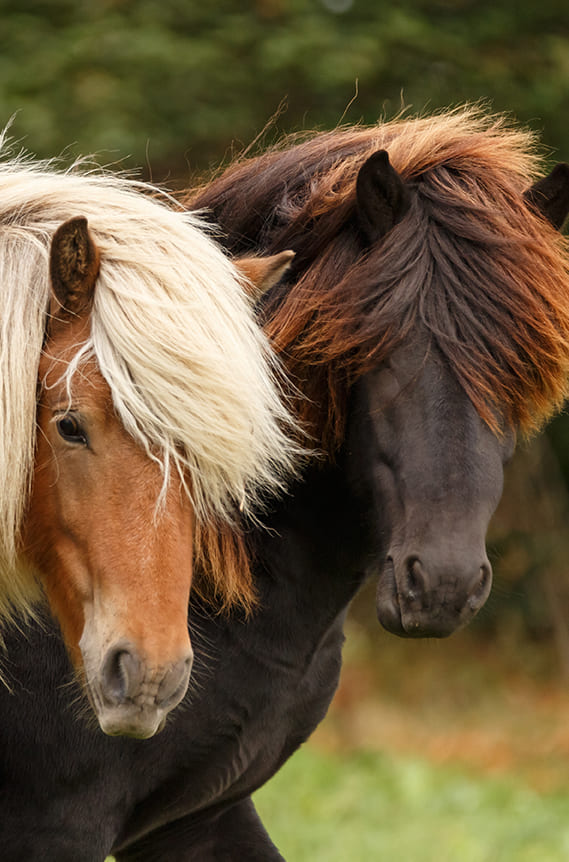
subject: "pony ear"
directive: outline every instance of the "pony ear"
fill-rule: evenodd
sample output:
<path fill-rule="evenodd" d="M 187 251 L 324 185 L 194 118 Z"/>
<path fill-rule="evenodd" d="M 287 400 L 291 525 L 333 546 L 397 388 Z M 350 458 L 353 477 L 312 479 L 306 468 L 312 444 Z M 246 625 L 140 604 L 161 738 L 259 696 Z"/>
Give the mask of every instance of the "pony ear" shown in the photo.
<path fill-rule="evenodd" d="M 569 163 L 559 163 L 553 169 L 549 175 L 538 181 L 524 193 L 525 201 L 536 209 L 557 229 L 561 228 L 569 212 Z"/>
<path fill-rule="evenodd" d="M 295 254 L 291 249 L 268 257 L 247 257 L 236 259 L 233 263 L 245 278 L 250 288 L 249 292 L 256 301 L 270 288 L 278 282 L 290 267 Z"/>
<path fill-rule="evenodd" d="M 50 254 L 50 273 L 53 295 L 59 306 L 57 310 L 60 317 L 62 312 L 66 316 L 79 316 L 88 311 L 92 303 L 96 281 L 99 273 L 100 254 L 88 228 L 87 218 L 76 217 L 60 225 L 53 236 Z"/>
<path fill-rule="evenodd" d="M 390 163 L 387 151 L 381 150 L 370 156 L 360 169 L 356 180 L 356 195 L 357 209 L 360 225 L 369 243 L 373 244 L 382 238 L 404 217 L 410 206 L 411 198 L 409 190 Z"/>

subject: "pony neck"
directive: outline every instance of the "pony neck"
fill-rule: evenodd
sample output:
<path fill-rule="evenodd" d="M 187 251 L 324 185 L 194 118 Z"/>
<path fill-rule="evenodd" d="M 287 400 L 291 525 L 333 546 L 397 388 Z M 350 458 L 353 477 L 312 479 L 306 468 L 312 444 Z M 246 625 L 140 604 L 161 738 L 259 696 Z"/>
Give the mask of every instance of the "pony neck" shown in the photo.
<path fill-rule="evenodd" d="M 295 613 L 305 611 L 309 619 L 331 620 L 344 610 L 361 585 L 375 553 L 372 528 L 369 521 L 370 503 L 351 484 L 346 453 L 342 448 L 334 462 L 330 460 L 312 463 L 303 476 L 265 519 L 268 530 L 255 535 L 255 581 L 260 593 L 260 604 L 265 609 L 270 602 L 274 608 L 275 593 L 281 594 L 282 603 L 296 607 Z"/>

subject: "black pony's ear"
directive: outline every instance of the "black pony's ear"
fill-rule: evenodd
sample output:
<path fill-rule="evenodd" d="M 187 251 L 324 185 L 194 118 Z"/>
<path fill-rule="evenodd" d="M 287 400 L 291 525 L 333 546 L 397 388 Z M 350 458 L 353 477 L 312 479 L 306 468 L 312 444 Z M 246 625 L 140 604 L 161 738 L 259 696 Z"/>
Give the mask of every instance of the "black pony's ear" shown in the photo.
<path fill-rule="evenodd" d="M 359 171 L 356 183 L 356 197 L 358 218 L 364 234 L 369 243 L 373 244 L 385 236 L 403 217 L 409 208 L 411 200 L 410 192 L 390 163 L 387 151 L 381 149 L 368 158 Z"/>
<path fill-rule="evenodd" d="M 524 193 L 525 201 L 536 209 L 557 229 L 561 228 L 569 212 L 569 163 L 559 163 L 553 169 L 549 175 L 538 181 Z"/>
<path fill-rule="evenodd" d="M 50 253 L 50 274 L 53 297 L 56 307 L 51 310 L 60 317 L 79 316 L 89 311 L 91 306 L 99 270 L 100 254 L 88 227 L 87 219 L 83 217 L 76 217 L 60 225 L 53 236 Z"/>

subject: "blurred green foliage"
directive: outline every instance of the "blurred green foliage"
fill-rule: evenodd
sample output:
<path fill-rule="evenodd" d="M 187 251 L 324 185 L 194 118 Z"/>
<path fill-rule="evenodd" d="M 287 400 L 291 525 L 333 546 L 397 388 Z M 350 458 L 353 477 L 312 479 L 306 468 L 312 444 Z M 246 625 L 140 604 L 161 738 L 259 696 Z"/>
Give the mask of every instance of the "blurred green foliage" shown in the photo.
<path fill-rule="evenodd" d="M 72 143 L 74 152 L 103 152 L 109 159 L 130 157 L 129 165 L 149 162 L 155 172 L 187 178 L 189 168 L 201 170 L 222 160 L 236 140 L 238 149 L 252 141 L 285 98 L 289 107 L 280 120 L 280 130 L 335 126 L 341 120 L 374 122 L 383 111 L 392 116 L 405 103 L 415 110 L 434 109 L 481 98 L 544 131 L 545 141 L 569 157 L 569 130 L 565 118 L 569 110 L 569 11 L 556 0 L 514 4 L 506 0 L 402 0 L 396 3 L 373 0 L 195 0 L 0 0 L 0 124 L 19 111 L 13 130 L 37 156 L 54 156 Z"/>

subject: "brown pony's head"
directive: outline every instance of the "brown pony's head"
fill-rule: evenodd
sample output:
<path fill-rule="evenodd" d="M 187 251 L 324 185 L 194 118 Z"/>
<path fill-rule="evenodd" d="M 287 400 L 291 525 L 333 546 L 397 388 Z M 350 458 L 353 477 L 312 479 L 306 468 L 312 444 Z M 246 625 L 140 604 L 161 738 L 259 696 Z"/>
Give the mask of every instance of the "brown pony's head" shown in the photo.
<path fill-rule="evenodd" d="M 192 579 L 195 515 L 186 484 L 178 472 L 173 470 L 166 482 L 159 454 L 143 447 L 125 428 L 114 406 L 111 391 L 93 355 L 80 356 L 89 335 L 99 267 L 99 251 L 83 217 L 62 224 L 53 236 L 50 259 L 52 293 L 45 344 L 39 367 L 36 458 L 33 482 L 24 529 L 25 556 L 38 572 L 51 607 L 60 624 L 72 661 L 83 677 L 101 727 L 106 733 L 148 737 L 161 728 L 169 711 L 185 696 L 192 664 L 192 652 L 187 623 L 187 609 Z M 280 261 L 269 260 L 267 265 L 252 263 L 244 268 L 259 281 L 276 278 Z"/>
<path fill-rule="evenodd" d="M 145 737 L 157 732 L 168 711 L 182 699 L 187 687 L 192 663 L 192 652 L 187 627 L 187 607 L 192 577 L 193 510 L 178 481 L 171 479 L 159 510 L 157 506 L 163 481 L 160 463 L 143 450 L 126 431 L 114 410 L 110 390 L 92 357 L 77 369 L 70 389 L 64 372 L 89 334 L 91 310 L 99 267 L 99 252 L 82 217 L 63 224 L 54 235 L 51 253 L 51 279 L 53 291 L 45 347 L 39 367 L 38 430 L 35 472 L 25 530 L 27 554 L 40 574 L 51 607 L 60 624 L 72 661 L 81 669 L 103 731 Z"/>

